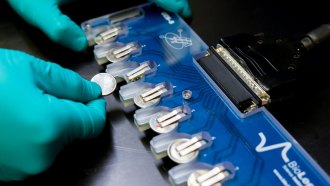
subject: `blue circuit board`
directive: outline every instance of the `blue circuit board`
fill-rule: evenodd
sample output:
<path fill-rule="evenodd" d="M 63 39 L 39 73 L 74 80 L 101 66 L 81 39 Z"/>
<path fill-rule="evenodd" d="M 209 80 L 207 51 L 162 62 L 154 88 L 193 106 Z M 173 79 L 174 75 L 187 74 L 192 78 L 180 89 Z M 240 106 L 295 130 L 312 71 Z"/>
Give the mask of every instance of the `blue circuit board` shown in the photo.
<path fill-rule="evenodd" d="M 197 58 L 209 48 L 194 31 L 178 15 L 165 11 L 151 3 L 147 3 L 124 11 L 112 13 L 87 21 L 81 24 L 90 41 L 90 45 L 95 45 L 94 39 L 100 31 L 104 31 L 113 25 L 120 23 L 125 29 L 122 34 L 105 43 L 118 43 L 122 44 L 134 42 L 139 44 L 139 52 L 132 55 L 127 59 L 115 63 L 126 63 L 152 61 L 157 63 L 157 70 L 135 82 L 131 82 L 118 88 L 119 92 L 130 84 L 148 83 L 154 86 L 168 81 L 174 90 L 168 95 L 163 97 L 155 104 L 147 108 L 140 108 L 137 114 L 144 110 L 153 114 L 152 109 L 167 108 L 166 111 L 183 106 L 190 108 L 189 117 L 179 122 L 178 126 L 170 133 L 157 135 L 151 143 L 151 147 L 157 155 L 155 144 L 163 141 L 168 146 L 171 141 L 180 137 L 190 138 L 194 136 L 203 135 L 209 136 L 207 143 L 204 148 L 200 148 L 198 155 L 192 162 L 180 164 L 169 171 L 170 178 L 173 184 L 184 184 L 193 172 L 201 168 L 210 170 L 215 166 L 220 165 L 229 170 L 232 176 L 223 185 L 258 185 L 262 186 L 269 185 L 330 185 L 329 177 L 269 112 L 263 106 L 248 113 L 241 113 L 196 62 Z M 189 91 L 191 97 L 187 98 L 183 96 L 184 91 Z M 102 47 L 103 43 L 94 47 Z M 183 176 L 179 176 L 181 170 Z"/>

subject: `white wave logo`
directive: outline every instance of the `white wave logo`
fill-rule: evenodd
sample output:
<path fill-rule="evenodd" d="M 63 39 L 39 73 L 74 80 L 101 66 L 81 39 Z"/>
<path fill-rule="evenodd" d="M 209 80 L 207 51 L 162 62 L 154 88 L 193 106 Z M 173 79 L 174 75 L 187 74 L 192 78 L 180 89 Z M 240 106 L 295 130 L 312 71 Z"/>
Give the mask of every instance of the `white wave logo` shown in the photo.
<path fill-rule="evenodd" d="M 277 149 L 281 149 L 282 148 L 281 156 L 284 162 L 287 163 L 290 161 L 287 155 L 287 153 L 290 149 L 292 146 L 293 145 L 289 142 L 285 142 L 271 145 L 267 146 L 265 146 L 267 140 L 265 136 L 261 131 L 260 133 L 258 133 L 261 139 L 260 143 L 256 146 L 256 151 L 259 152 L 264 152 Z"/>

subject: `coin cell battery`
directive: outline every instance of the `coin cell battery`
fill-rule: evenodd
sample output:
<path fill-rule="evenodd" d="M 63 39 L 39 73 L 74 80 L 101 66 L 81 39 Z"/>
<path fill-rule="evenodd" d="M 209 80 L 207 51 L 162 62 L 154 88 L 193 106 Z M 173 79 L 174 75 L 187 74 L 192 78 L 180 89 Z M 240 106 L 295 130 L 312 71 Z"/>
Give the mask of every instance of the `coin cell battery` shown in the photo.
<path fill-rule="evenodd" d="M 187 181 L 187 185 L 190 186 L 221 186 L 222 184 L 230 175 L 229 171 L 223 169 L 218 167 L 216 167 L 211 170 L 198 170 L 192 173 L 189 177 Z"/>
<path fill-rule="evenodd" d="M 100 74 L 96 74 L 91 80 L 91 81 L 96 83 L 100 86 L 102 90 L 102 94 L 103 96 L 111 94 L 116 88 L 117 83 L 116 82 L 115 78 L 110 74 L 106 73 L 98 73 Z"/>
<path fill-rule="evenodd" d="M 131 61 L 122 63 L 112 63 L 108 65 L 107 66 L 106 72 L 112 75 L 116 78 L 117 82 L 117 83 L 122 81 L 124 80 L 128 83 L 132 82 L 137 81 L 144 78 L 145 76 L 154 74 L 157 70 L 157 66 L 156 62 L 148 60 L 140 63 Z"/>
<path fill-rule="evenodd" d="M 98 44 L 107 42 L 111 42 L 117 39 L 117 37 L 124 36 L 128 35 L 128 29 L 125 22 L 129 21 L 133 21 L 135 19 L 143 18 L 144 12 L 141 8 L 131 8 L 126 10 L 125 10 L 95 18 L 84 22 L 81 25 L 82 30 L 84 31 L 90 47 L 91 45 Z"/>
<path fill-rule="evenodd" d="M 149 122 L 151 129 L 158 133 L 168 133 L 172 131 L 177 127 L 179 123 L 183 118 L 187 116 L 187 114 L 183 112 L 182 108 L 177 108 L 170 112 L 163 111 L 152 117 L 151 118 Z"/>
<path fill-rule="evenodd" d="M 100 26 L 95 28 L 91 28 L 93 27 L 88 23 L 86 23 L 85 25 L 84 23 L 83 29 L 85 33 L 86 37 L 88 41 L 88 45 L 91 46 L 96 45 L 94 44 L 98 44 L 95 41 L 95 37 L 100 33 L 102 33 L 106 31 L 112 27 L 108 25 Z"/>
<path fill-rule="evenodd" d="M 125 75 L 127 82 L 133 82 L 139 79 L 145 75 L 146 74 L 150 73 L 152 69 L 151 68 L 149 64 L 147 63 L 141 63 L 139 67 L 136 68 L 129 72 Z"/>
<path fill-rule="evenodd" d="M 170 159 L 177 163 L 187 163 L 192 161 L 198 156 L 199 152 L 199 151 L 203 146 L 207 144 L 206 141 L 203 140 L 201 136 L 195 136 L 194 138 L 188 139 L 184 138 L 173 141 L 169 146 L 167 152 Z"/>
<path fill-rule="evenodd" d="M 142 49 L 141 45 L 139 43 L 135 42 L 131 42 L 126 44 L 118 42 L 105 42 L 103 43 L 95 46 L 94 49 L 94 55 L 95 59 L 99 65 L 100 65 L 111 62 L 112 63 L 126 61 L 133 55 L 138 55 L 141 53 Z"/>
<path fill-rule="evenodd" d="M 142 108 L 145 108 L 154 105 L 158 104 L 160 102 L 161 96 L 167 92 L 168 92 L 164 84 L 160 84 L 154 88 L 150 88 L 144 89 L 141 93 L 136 95 L 134 98 L 134 103 L 138 106 Z"/>
<path fill-rule="evenodd" d="M 104 31 L 101 32 L 95 36 L 94 41 L 97 44 L 101 44 L 107 42 L 112 42 L 116 40 L 119 36 L 122 36 L 127 34 L 127 27 L 122 24 L 116 24 L 118 25 L 113 25 L 108 28 Z"/>
<path fill-rule="evenodd" d="M 107 52 L 106 57 L 109 61 L 113 63 L 115 62 L 126 61 L 133 55 L 135 55 L 140 54 L 142 49 L 140 44 L 136 42 L 130 42 L 132 43 L 128 43 L 123 46 L 119 47 L 116 47 L 111 49 Z"/>

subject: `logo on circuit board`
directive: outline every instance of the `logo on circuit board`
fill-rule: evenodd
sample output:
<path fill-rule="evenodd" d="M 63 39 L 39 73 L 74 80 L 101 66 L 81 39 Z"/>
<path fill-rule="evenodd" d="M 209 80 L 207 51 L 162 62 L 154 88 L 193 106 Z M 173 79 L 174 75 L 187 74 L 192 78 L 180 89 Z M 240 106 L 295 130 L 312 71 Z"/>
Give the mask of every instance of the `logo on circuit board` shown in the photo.
<path fill-rule="evenodd" d="M 264 152 L 273 150 L 278 149 L 282 149 L 281 154 L 281 156 L 284 162 L 287 163 L 290 161 L 287 155 L 288 152 L 292 146 L 293 145 L 289 142 L 284 142 L 276 144 L 265 146 L 267 140 L 265 135 L 261 132 L 260 131 L 259 136 L 261 140 L 259 144 L 257 145 L 256 150 L 258 152 Z"/>
<path fill-rule="evenodd" d="M 292 145 L 290 142 L 286 142 L 278 143 L 266 146 L 267 139 L 263 132 L 258 132 L 259 136 L 261 140 L 259 144 L 255 148 L 257 152 L 264 152 L 281 149 L 281 156 L 283 160 L 285 163 L 282 167 L 283 169 L 296 185 L 305 186 L 314 186 L 313 180 L 308 175 L 307 171 L 305 171 L 302 165 L 296 160 L 290 160 L 288 156 L 288 151 L 291 149 Z M 283 177 L 279 171 L 275 168 L 276 169 L 273 169 L 274 174 L 279 178 L 282 183 L 285 183 L 282 185 L 289 185 L 287 180 Z"/>
<path fill-rule="evenodd" d="M 160 38 L 165 40 L 168 45 L 173 48 L 179 50 L 188 47 L 192 45 L 192 41 L 191 38 L 185 37 L 182 34 L 183 30 L 182 29 L 178 29 L 178 34 L 170 32 L 165 34 L 166 35 L 161 35 L 159 36 Z"/>

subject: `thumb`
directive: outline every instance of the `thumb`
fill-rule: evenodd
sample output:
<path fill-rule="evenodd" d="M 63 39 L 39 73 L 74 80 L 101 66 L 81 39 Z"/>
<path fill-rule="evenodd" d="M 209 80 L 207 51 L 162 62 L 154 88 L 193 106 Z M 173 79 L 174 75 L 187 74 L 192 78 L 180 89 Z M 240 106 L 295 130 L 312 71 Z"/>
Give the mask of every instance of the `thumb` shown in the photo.
<path fill-rule="evenodd" d="M 85 35 L 78 25 L 73 22 L 68 16 L 62 14 L 58 7 L 58 0 L 9 0 L 8 2 L 17 13 L 30 24 L 37 27 L 43 31 L 51 40 L 71 49 L 77 51 L 81 51 L 87 48 L 87 41 Z"/>

